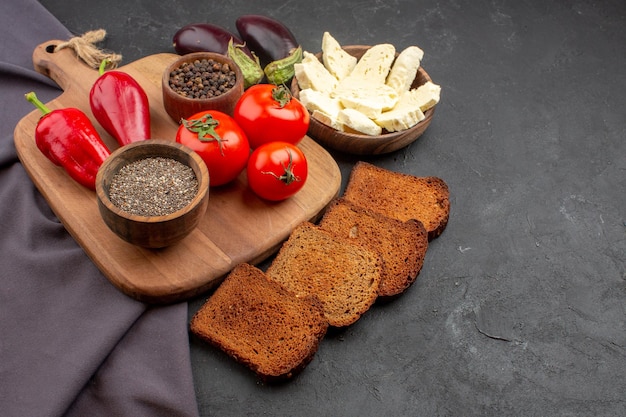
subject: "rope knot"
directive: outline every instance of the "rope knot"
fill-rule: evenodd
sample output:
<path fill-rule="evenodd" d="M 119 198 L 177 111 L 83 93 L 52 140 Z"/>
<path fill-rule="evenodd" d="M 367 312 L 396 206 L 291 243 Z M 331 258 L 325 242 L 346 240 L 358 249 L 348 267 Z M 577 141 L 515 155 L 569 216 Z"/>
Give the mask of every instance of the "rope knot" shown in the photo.
<path fill-rule="evenodd" d="M 54 52 L 67 48 L 74 50 L 78 57 L 82 60 L 89 66 L 95 69 L 99 68 L 103 60 L 108 60 L 109 64 L 106 66 L 110 69 L 117 67 L 123 57 L 119 54 L 97 48 L 95 44 L 102 41 L 106 36 L 106 31 L 102 29 L 87 32 L 80 36 L 74 37 L 56 46 Z"/>

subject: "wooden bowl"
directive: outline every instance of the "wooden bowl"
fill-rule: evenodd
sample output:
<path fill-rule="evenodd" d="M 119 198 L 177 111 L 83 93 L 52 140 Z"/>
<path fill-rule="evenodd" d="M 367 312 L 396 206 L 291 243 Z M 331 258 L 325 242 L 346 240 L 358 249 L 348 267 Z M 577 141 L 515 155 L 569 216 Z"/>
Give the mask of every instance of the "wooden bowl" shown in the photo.
<path fill-rule="evenodd" d="M 217 110 L 232 116 L 236 104 L 243 93 L 244 89 L 244 80 L 242 72 L 232 59 L 224 55 L 208 52 L 197 52 L 184 55 L 179 58 L 166 68 L 162 76 L 162 88 L 163 104 L 166 111 L 175 122 L 180 123 L 181 118 L 186 118 L 196 113 L 207 110 Z M 235 85 L 225 93 L 216 97 L 205 99 L 188 98 L 179 94 L 170 87 L 169 82 L 171 72 L 185 63 L 193 62 L 198 59 L 213 59 L 223 64 L 225 63 L 229 65 L 231 69 L 235 71 L 236 81 Z"/>
<path fill-rule="evenodd" d="M 430 124 L 435 112 L 435 106 L 423 113 L 426 118 L 407 130 L 395 132 L 387 132 L 383 129 L 383 134 L 376 136 L 339 131 L 311 117 L 308 131 L 308 135 L 314 139 L 323 146 L 350 154 L 365 155 L 371 155 L 389 153 L 405 147 L 420 137 Z M 358 45 L 342 46 L 346 52 L 358 59 L 372 46 Z M 432 80 L 425 70 L 421 66 L 410 88 L 416 88 Z M 291 86 L 292 95 L 297 98 L 300 90 L 296 77 L 294 77 Z M 315 55 L 322 61 L 322 52 Z"/>
<path fill-rule="evenodd" d="M 96 184 L 96 191 L 99 210 L 102 218 L 107 226 L 121 238 L 130 243 L 147 248 L 162 248 L 175 244 L 186 236 L 195 228 L 206 211 L 208 203 L 209 175 L 207 167 L 199 155 L 184 145 L 169 140 L 150 139 L 143 141 L 135 142 L 119 148 L 107 158 L 97 173 Z M 111 201 L 109 192 L 112 180 L 121 168 L 130 163 L 149 157 L 164 157 L 176 160 L 192 168 L 198 181 L 198 192 L 189 204 L 183 208 L 168 215 L 156 216 L 145 216 L 132 214 L 119 208 Z"/>

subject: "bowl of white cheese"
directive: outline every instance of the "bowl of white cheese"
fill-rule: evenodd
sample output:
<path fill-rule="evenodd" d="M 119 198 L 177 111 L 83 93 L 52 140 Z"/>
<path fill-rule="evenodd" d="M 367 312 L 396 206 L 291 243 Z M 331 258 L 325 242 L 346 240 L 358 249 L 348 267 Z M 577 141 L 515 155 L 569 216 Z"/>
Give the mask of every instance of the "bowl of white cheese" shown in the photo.
<path fill-rule="evenodd" d="M 315 54 L 305 52 L 302 62 L 294 66 L 295 76 L 291 85 L 292 94 L 302 102 L 311 114 L 308 135 L 325 147 L 352 154 L 368 155 L 389 153 L 407 146 L 420 137 L 431 123 L 440 95 L 440 86 L 435 84 L 421 65 L 423 51 L 415 45 L 398 52 L 392 44 L 381 44 L 373 46 L 359 45 L 341 46 L 326 32 L 322 42 L 322 52 Z"/>

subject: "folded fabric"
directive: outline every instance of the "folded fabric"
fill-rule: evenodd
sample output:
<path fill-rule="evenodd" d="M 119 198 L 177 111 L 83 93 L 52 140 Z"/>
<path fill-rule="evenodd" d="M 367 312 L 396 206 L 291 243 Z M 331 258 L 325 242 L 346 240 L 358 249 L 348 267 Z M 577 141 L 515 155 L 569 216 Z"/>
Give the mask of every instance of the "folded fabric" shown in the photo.
<path fill-rule="evenodd" d="M 189 352 L 186 303 L 152 307 L 129 298 L 110 284 L 60 223 L 19 162 L 13 141 L 13 129 L 20 119 L 34 109 L 23 97 L 26 92 L 34 90 L 45 103 L 61 93 L 53 82 L 33 70 L 31 55 L 36 45 L 51 39 L 67 39 L 72 36 L 47 10 L 34 0 L 5 0 L 0 18 L 0 134 L 0 321 L 0 408 L 2 416 L 198 416 L 198 410 L 195 397 Z"/>

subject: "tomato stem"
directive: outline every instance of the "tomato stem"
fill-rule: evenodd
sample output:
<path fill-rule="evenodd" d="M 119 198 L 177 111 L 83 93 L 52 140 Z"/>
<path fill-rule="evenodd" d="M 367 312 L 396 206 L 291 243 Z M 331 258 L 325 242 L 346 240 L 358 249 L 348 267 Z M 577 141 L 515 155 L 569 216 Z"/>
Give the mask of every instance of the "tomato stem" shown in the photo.
<path fill-rule="evenodd" d="M 190 131 L 197 134 L 198 139 L 202 142 L 206 142 L 217 141 L 218 143 L 221 155 L 224 155 L 223 148 L 223 143 L 224 141 L 217 132 L 216 129 L 219 125 L 219 121 L 214 118 L 209 114 L 208 114 L 196 119 L 181 119 L 182 124 Z"/>
<path fill-rule="evenodd" d="M 272 89 L 272 98 L 278 103 L 280 108 L 285 107 L 291 100 L 292 96 L 290 90 L 283 84 L 277 86 Z"/>
<path fill-rule="evenodd" d="M 285 166 L 284 162 L 280 162 L 285 172 L 281 175 L 278 175 L 273 172 L 269 171 L 262 171 L 263 174 L 268 174 L 273 176 L 277 179 L 284 183 L 285 185 L 289 185 L 295 181 L 300 181 L 300 178 L 296 176 L 293 171 L 294 166 L 292 153 L 289 149 L 285 149 L 288 154 L 289 158 L 289 162 L 287 166 Z"/>

